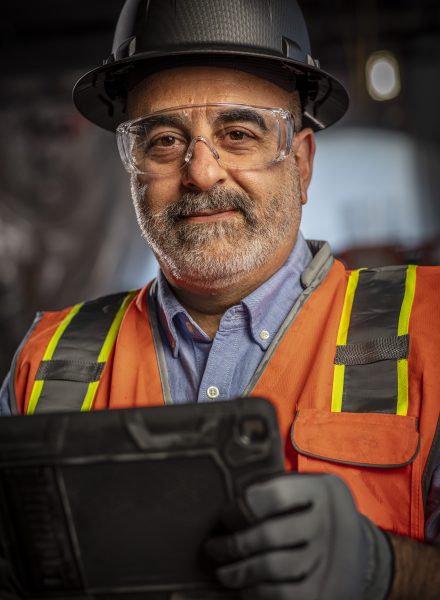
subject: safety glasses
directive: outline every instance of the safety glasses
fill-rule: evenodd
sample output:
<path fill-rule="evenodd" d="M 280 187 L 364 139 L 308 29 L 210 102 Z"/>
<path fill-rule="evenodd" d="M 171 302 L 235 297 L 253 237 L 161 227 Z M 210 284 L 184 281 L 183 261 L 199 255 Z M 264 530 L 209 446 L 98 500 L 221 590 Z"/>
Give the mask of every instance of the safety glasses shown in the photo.
<path fill-rule="evenodd" d="M 128 172 L 161 177 L 176 174 L 192 160 L 198 143 L 204 143 L 210 150 L 213 156 L 223 168 L 235 170 L 252 170 L 261 169 L 285 159 L 290 153 L 295 129 L 292 115 L 289 111 L 279 108 L 268 108 L 241 104 L 223 103 L 214 103 L 199 105 L 186 105 L 163 110 L 122 123 L 117 128 L 117 142 L 122 161 Z"/>

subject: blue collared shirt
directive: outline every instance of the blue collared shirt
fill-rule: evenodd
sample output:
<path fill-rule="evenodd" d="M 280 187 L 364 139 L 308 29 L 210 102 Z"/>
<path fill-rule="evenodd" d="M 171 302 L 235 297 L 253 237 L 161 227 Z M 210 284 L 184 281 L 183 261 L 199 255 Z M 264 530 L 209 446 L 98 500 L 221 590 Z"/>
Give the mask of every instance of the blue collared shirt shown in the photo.
<path fill-rule="evenodd" d="M 196 323 L 175 297 L 162 273 L 158 277 L 156 296 L 161 333 L 173 403 L 197 402 L 232 399 L 242 395 L 276 333 L 285 319 L 292 306 L 303 290 L 300 279 L 301 274 L 312 259 L 312 253 L 300 232 L 296 243 L 286 262 L 270 278 L 238 304 L 228 309 L 222 317 L 216 334 L 212 340 Z"/>

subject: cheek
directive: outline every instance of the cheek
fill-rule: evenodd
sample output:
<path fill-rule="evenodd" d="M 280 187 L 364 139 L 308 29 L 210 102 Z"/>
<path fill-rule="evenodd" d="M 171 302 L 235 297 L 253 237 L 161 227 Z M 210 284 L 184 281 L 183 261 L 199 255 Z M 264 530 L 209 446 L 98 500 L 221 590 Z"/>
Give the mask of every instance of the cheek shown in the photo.
<path fill-rule="evenodd" d="M 247 193 L 257 204 L 266 203 L 270 197 L 283 195 L 292 192 L 294 179 L 292 170 L 293 166 L 282 163 L 269 169 L 258 171 L 237 172 L 234 178 L 239 187 Z"/>
<path fill-rule="evenodd" d="M 150 179 L 147 181 L 141 181 L 141 185 L 146 185 L 144 196 L 145 201 L 152 210 L 159 210 L 175 202 L 181 194 L 180 185 L 180 180 L 178 179 L 174 181 L 173 178 L 168 177 L 161 179 Z"/>
<path fill-rule="evenodd" d="M 238 189 L 244 191 L 252 199 L 257 203 L 266 197 L 272 186 L 271 181 L 273 177 L 268 177 L 268 174 L 262 171 L 238 171 L 233 174 L 233 179 Z"/>

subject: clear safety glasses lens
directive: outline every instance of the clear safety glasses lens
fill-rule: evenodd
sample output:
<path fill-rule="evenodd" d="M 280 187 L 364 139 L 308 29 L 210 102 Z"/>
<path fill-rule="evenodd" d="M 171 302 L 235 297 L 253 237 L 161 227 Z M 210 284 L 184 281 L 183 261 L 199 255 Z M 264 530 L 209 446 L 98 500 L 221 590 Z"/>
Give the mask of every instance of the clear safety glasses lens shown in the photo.
<path fill-rule="evenodd" d="M 195 158 L 197 143 L 203 143 L 209 148 L 214 158 L 224 168 L 243 170 L 252 170 L 262 168 L 286 158 L 291 149 L 294 127 L 292 116 L 288 111 L 278 108 L 264 108 L 237 104 L 219 103 L 217 104 L 182 106 L 161 111 L 123 123 L 117 129 L 117 141 L 122 160 L 128 171 L 140 174 L 160 176 L 170 175 L 179 171 Z"/>

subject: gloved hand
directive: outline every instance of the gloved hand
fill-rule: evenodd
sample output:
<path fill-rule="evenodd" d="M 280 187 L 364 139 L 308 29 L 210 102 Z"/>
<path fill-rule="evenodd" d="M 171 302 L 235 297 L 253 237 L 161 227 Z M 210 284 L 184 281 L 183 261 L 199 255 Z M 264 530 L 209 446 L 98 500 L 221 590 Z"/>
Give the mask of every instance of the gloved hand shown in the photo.
<path fill-rule="evenodd" d="M 276 477 L 264 482 L 250 485 L 237 504 L 249 525 L 226 536 L 208 540 L 206 551 L 217 563 L 216 576 L 225 587 L 241 590 L 241 599 L 253 600 L 384 600 L 388 595 L 393 575 L 393 556 L 391 546 L 385 533 L 357 511 L 351 493 L 340 478 L 330 475 L 299 474 L 291 473 Z"/>

